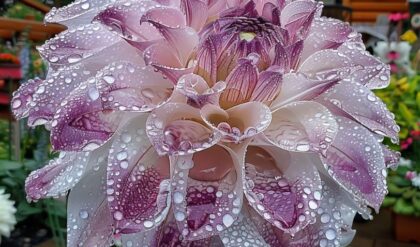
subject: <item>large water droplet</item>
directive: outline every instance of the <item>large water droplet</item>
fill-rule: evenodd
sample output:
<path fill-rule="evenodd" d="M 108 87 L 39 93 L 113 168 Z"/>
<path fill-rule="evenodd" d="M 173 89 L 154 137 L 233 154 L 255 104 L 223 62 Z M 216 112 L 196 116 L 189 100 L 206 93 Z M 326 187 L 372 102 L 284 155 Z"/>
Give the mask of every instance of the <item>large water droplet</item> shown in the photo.
<path fill-rule="evenodd" d="M 229 214 L 227 214 L 223 216 L 223 223 L 226 227 L 230 227 L 233 223 L 234 221 L 233 217 Z"/>

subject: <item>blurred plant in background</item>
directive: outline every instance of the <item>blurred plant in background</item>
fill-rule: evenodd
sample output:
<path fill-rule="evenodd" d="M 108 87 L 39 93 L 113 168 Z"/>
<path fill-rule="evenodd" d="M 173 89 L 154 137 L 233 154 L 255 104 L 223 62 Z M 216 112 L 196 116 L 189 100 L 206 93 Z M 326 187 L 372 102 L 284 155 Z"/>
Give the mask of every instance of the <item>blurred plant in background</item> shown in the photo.
<path fill-rule="evenodd" d="M 14 202 L 9 199 L 10 195 L 6 194 L 4 189 L 0 188 L 0 245 L 1 243 L 2 236 L 4 236 L 9 237 L 11 232 L 13 230 L 15 223 L 16 225 L 16 220 L 14 214 L 16 210 L 14 206 Z"/>

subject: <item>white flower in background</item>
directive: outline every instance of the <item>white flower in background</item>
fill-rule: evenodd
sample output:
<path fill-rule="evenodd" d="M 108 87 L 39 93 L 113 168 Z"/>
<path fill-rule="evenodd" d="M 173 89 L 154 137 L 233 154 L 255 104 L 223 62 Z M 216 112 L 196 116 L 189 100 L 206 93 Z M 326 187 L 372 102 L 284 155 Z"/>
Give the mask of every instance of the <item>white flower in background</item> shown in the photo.
<path fill-rule="evenodd" d="M 420 174 L 417 175 L 417 176 L 412 179 L 411 180 L 413 186 L 416 187 L 420 188 Z"/>
<path fill-rule="evenodd" d="M 382 61 L 388 64 L 390 64 L 391 68 L 391 72 L 396 73 L 400 72 L 405 73 L 411 76 L 415 74 L 415 71 L 411 68 L 410 63 L 410 53 L 412 46 L 407 42 L 391 42 L 381 41 L 376 44 L 377 45 L 373 48 L 376 55 L 379 56 Z"/>
<path fill-rule="evenodd" d="M 401 157 L 399 161 L 399 166 L 402 166 L 411 168 L 412 164 L 412 161 L 408 159 L 403 158 Z"/>
<path fill-rule="evenodd" d="M 16 221 L 14 213 L 16 212 L 16 208 L 14 206 L 14 202 L 10 200 L 9 199 L 10 195 L 4 193 L 4 189 L 0 189 L 0 244 L 1 242 L 1 236 L 9 237 L 12 230 L 13 230 L 14 226 L 16 223 Z"/>

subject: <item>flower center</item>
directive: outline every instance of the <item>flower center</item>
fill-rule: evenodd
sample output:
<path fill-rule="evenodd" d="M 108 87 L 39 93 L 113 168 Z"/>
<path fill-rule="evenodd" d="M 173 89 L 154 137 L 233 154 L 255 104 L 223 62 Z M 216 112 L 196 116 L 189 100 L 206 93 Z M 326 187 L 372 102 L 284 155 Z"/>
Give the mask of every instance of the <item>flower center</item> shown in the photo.
<path fill-rule="evenodd" d="M 241 32 L 239 35 L 241 40 L 244 40 L 249 42 L 253 40 L 256 36 L 257 35 L 253 32 Z"/>

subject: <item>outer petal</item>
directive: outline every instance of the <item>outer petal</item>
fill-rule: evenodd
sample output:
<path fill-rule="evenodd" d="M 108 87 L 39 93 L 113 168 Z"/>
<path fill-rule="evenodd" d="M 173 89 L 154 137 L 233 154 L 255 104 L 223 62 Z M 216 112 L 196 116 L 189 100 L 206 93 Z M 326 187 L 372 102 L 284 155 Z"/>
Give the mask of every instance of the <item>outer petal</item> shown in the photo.
<path fill-rule="evenodd" d="M 356 81 L 364 85 L 370 89 L 374 89 L 383 88 L 389 85 L 390 79 L 390 67 L 379 60 L 367 52 L 363 43 L 361 42 L 348 42 L 339 47 L 338 51 L 344 54 L 351 59 L 354 66 L 358 68 L 352 75 L 352 78 Z"/>
<path fill-rule="evenodd" d="M 220 146 L 214 146 L 210 148 L 192 155 L 180 156 L 171 156 L 172 179 L 173 193 L 173 207 L 175 219 L 182 234 L 189 240 L 203 239 L 213 235 L 217 235 L 221 231 L 231 226 L 237 218 L 242 206 L 242 170 L 241 165 L 243 161 L 243 150 L 234 151 L 226 147 Z"/>
<path fill-rule="evenodd" d="M 106 165 L 107 159 L 101 158 L 96 161 L 94 167 L 86 175 L 71 191 L 68 198 L 68 204 L 67 247 L 89 246 L 108 246 L 111 244 L 112 234 L 112 220 L 111 215 L 108 209 L 107 202 L 105 197 L 106 193 L 105 187 L 106 181 Z"/>
<path fill-rule="evenodd" d="M 31 173 L 26 180 L 25 187 L 28 200 L 38 200 L 47 197 L 55 197 L 63 195 L 77 184 L 86 170 L 90 159 L 89 153 L 68 153 L 62 152 L 59 157 L 49 162 L 49 164 L 38 170 Z"/>
<path fill-rule="evenodd" d="M 46 22 L 55 23 L 59 23 L 65 25 L 69 27 L 74 27 L 89 23 L 91 22 L 94 17 L 100 10 L 108 5 L 114 1 L 110 0 L 91 0 L 87 1 L 79 0 L 61 8 L 54 8 L 46 15 L 45 20 Z"/>
<path fill-rule="evenodd" d="M 198 109 L 186 104 L 176 103 L 168 103 L 152 112 L 148 119 L 146 128 L 148 137 L 155 148 L 159 155 L 172 154 L 178 154 L 183 155 L 189 153 L 193 153 L 207 148 L 217 143 L 220 139 L 220 134 L 214 133 L 211 129 L 199 122 L 200 118 L 199 111 Z"/>
<path fill-rule="evenodd" d="M 401 157 L 401 153 L 390 149 L 384 145 L 383 144 L 381 145 L 385 160 L 385 163 L 387 168 L 396 169 L 399 163 L 399 161 Z"/>
<path fill-rule="evenodd" d="M 273 113 L 273 120 L 269 127 L 264 132 L 265 135 L 271 143 L 283 149 L 291 151 L 303 152 L 312 151 L 324 153 L 334 139 L 338 129 L 337 123 L 334 119 L 333 115 L 329 112 L 327 108 L 315 102 L 303 101 L 289 104 L 279 109 Z"/>
<path fill-rule="evenodd" d="M 209 105 L 204 106 L 201 110 L 201 116 L 205 122 L 215 130 L 223 135 L 225 141 L 232 142 L 239 142 L 251 137 L 265 130 L 269 125 L 271 121 L 271 113 L 268 107 L 262 103 L 258 102 L 247 102 L 249 103 L 240 104 L 225 111 L 217 106 Z"/>
<path fill-rule="evenodd" d="M 386 170 L 384 157 L 382 149 L 375 136 L 365 128 L 354 122 L 346 118 L 338 117 L 339 131 L 331 146 L 326 152 L 326 156 L 322 158 L 325 167 L 333 178 L 343 186 L 347 190 L 354 195 L 354 197 L 362 203 L 365 203 L 374 208 L 377 212 L 381 204 L 386 193 Z"/>
<path fill-rule="evenodd" d="M 168 213 L 171 199 L 170 194 L 169 165 L 169 161 L 167 157 L 159 157 L 148 140 L 144 127 L 146 123 L 147 116 L 141 116 L 127 123 L 115 137 L 111 149 L 107 171 L 107 198 L 110 210 L 112 214 L 116 233 L 121 233 L 125 234 L 148 230 L 154 228 L 162 223 Z"/>
<path fill-rule="evenodd" d="M 35 93 L 36 89 L 43 81 L 38 78 L 33 79 L 29 80 L 21 85 L 18 90 L 13 93 L 13 98 L 11 103 L 11 107 L 16 118 L 20 119 L 23 118 L 27 117 L 30 110 L 30 104 L 32 103 L 33 99 L 33 94 Z"/>
<path fill-rule="evenodd" d="M 281 12 L 280 20 L 281 26 L 285 28 L 289 33 L 292 37 L 298 33 L 302 36 L 305 37 L 314 18 L 319 7 L 317 3 L 313 1 L 298 0 L 287 4 Z"/>
<path fill-rule="evenodd" d="M 97 90 L 102 101 L 103 108 L 125 111 L 143 112 L 150 111 L 155 108 L 166 102 L 171 95 L 173 89 L 173 85 L 171 81 L 162 77 L 160 73 L 155 72 L 151 66 L 139 66 L 135 64 L 127 62 L 118 62 L 110 65 L 101 70 L 96 77 Z"/>
<path fill-rule="evenodd" d="M 251 146 L 248 149 L 245 162 L 246 176 L 244 182 L 245 194 L 251 206 L 266 220 L 278 228 L 290 234 L 295 234 L 300 231 L 313 221 L 316 210 L 319 206 L 321 183 L 316 167 L 311 165 L 312 161 L 309 156 L 305 154 L 291 153 L 281 150 L 273 146 L 265 146 L 261 147 Z"/>
<path fill-rule="evenodd" d="M 205 1 L 197 0 L 181 0 L 181 8 L 183 12 L 186 16 L 187 23 L 190 27 L 194 28 L 197 32 L 201 30 L 201 28 L 205 25 L 208 15 L 208 9 L 207 5 Z"/>
<path fill-rule="evenodd" d="M 378 134 L 390 137 L 396 142 L 398 139 L 398 133 L 400 129 L 394 119 L 393 114 L 389 111 L 384 103 L 367 88 L 357 82 L 345 80 L 318 97 L 317 101 L 327 106 L 332 112 L 343 111 L 368 128 Z"/>
<path fill-rule="evenodd" d="M 271 109 L 277 109 L 280 107 L 296 101 L 307 101 L 312 100 L 324 92 L 331 87 L 338 83 L 338 79 L 322 80 L 316 80 L 308 78 L 305 74 L 299 73 L 288 73 L 284 75 L 280 92 L 271 104 Z"/>

